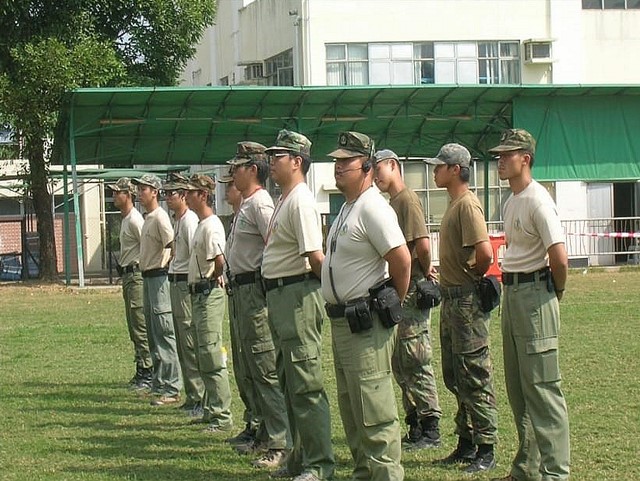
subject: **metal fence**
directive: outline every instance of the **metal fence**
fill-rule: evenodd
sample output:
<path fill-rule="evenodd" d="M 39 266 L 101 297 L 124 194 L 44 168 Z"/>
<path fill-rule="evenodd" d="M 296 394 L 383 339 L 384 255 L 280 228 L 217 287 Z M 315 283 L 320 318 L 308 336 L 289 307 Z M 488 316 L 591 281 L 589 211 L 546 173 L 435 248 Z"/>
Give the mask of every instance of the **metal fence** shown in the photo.
<path fill-rule="evenodd" d="M 640 265 L 640 217 L 620 217 L 612 218 L 574 219 L 561 221 L 565 236 L 565 243 L 571 265 L 575 267 L 600 266 L 610 266 L 627 264 Z M 437 265 L 439 257 L 438 247 L 439 241 L 439 224 L 428 225 L 431 231 L 432 257 Z M 493 234 L 503 233 L 503 225 L 499 222 L 488 223 L 488 231 Z M 502 251 L 498 251 L 501 257 Z"/>

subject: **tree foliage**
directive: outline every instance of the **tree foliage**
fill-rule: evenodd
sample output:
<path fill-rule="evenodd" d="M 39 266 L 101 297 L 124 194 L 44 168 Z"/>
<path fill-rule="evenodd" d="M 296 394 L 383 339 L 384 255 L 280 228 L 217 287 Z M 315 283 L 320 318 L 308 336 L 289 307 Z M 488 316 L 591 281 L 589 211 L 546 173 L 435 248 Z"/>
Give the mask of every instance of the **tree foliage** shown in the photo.
<path fill-rule="evenodd" d="M 41 260 L 41 277 L 54 279 L 57 275 L 50 193 L 47 189 L 47 163 L 52 137 L 55 145 L 59 109 L 65 92 L 80 87 L 173 85 L 186 62 L 191 56 L 205 28 L 213 23 L 216 0 L 1 0 L 0 5 L 0 121 L 9 122 L 21 138 L 29 162 L 34 208 L 38 220 Z"/>

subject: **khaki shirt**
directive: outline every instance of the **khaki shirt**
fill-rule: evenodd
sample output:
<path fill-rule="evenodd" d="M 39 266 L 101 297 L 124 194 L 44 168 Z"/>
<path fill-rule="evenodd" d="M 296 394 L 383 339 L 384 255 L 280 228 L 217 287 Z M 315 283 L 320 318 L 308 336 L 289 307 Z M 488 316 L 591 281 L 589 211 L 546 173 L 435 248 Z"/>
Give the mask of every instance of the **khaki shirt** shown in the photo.
<path fill-rule="evenodd" d="M 322 294 L 326 301 L 333 304 L 339 304 L 369 295 L 368 290 L 388 276 L 388 266 L 383 257 L 392 249 L 405 244 L 405 240 L 393 210 L 383 197 L 374 188 L 369 188 L 354 201 L 343 205 L 328 234 L 326 255 L 322 268 Z"/>
<path fill-rule="evenodd" d="M 311 271 L 310 263 L 304 253 L 322 250 L 322 237 L 321 222 L 314 198 L 306 183 L 300 183 L 284 198 L 280 199 L 270 222 L 267 235 L 267 241 L 263 256 L 262 267 L 262 275 L 266 278 L 272 279 L 303 274 Z"/>
<path fill-rule="evenodd" d="M 273 200 L 268 192 L 264 189 L 260 189 L 248 198 L 243 200 L 239 210 L 234 219 L 227 245 L 227 261 L 232 275 L 256 271 L 261 267 L 265 244 L 268 234 L 269 222 L 274 210 Z"/>
<path fill-rule="evenodd" d="M 215 262 L 215 258 L 224 253 L 225 243 L 225 233 L 223 225 L 217 215 L 212 215 L 200 221 L 194 234 L 188 270 L 188 283 L 193 284 L 206 277 Z"/>
<path fill-rule="evenodd" d="M 409 243 L 418 239 L 429 237 L 429 232 L 426 225 L 425 217 L 423 208 L 419 198 L 415 192 L 406 187 L 390 200 L 390 204 L 397 216 L 399 225 L 404 235 L 406 242 Z M 419 262 L 415 247 L 411 248 L 412 264 L 412 276 L 420 276 L 424 273 Z"/>
<path fill-rule="evenodd" d="M 129 266 L 140 262 L 140 244 L 142 227 L 144 223 L 144 219 L 138 210 L 135 207 L 122 219 L 119 237 L 120 243 L 120 252 L 119 265 L 123 267 Z"/>
<path fill-rule="evenodd" d="M 544 268 L 547 264 L 547 251 L 552 245 L 565 242 L 565 238 L 555 204 L 546 189 L 536 181 L 532 181 L 520 194 L 512 194 L 507 200 L 504 206 L 504 223 L 507 245 L 502 264 L 502 270 L 506 272 L 532 272 Z"/>
<path fill-rule="evenodd" d="M 174 255 L 169 266 L 169 273 L 176 274 L 184 274 L 188 273 L 190 254 L 190 250 L 193 237 L 199 221 L 197 214 L 188 208 L 180 219 L 174 220 Z"/>
<path fill-rule="evenodd" d="M 140 269 L 144 271 L 166 267 L 166 261 L 163 265 L 163 260 L 167 259 L 166 252 L 169 250 L 165 247 L 170 244 L 173 239 L 174 234 L 169 215 L 160 206 L 152 211 L 147 213 L 144 223 L 142 227 L 140 251 Z"/>
<path fill-rule="evenodd" d="M 441 221 L 439 246 L 440 266 L 440 284 L 445 287 L 462 286 L 477 282 L 481 277 L 473 271 L 476 262 L 475 257 L 475 245 L 480 242 L 489 240 L 483 212 L 479 199 L 472 191 L 468 191 L 458 198 L 450 202 Z"/>

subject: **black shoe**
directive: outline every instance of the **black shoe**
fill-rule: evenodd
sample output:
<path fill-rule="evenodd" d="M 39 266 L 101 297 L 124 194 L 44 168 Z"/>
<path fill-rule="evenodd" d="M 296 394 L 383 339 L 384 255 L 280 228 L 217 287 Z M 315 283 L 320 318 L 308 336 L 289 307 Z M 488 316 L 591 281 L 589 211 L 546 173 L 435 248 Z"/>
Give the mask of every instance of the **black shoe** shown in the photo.
<path fill-rule="evenodd" d="M 481 454 L 479 452 L 478 454 L 471 464 L 464 469 L 464 472 L 468 474 L 481 473 L 495 468 L 496 464 L 495 457 L 493 451 Z"/>
<path fill-rule="evenodd" d="M 449 465 L 465 463 L 465 464 L 472 463 L 476 458 L 476 446 L 469 440 L 463 438 L 459 438 L 457 447 L 446 457 L 442 459 L 434 461 L 434 464 L 445 465 Z"/>
<path fill-rule="evenodd" d="M 255 439 L 256 431 L 252 429 L 247 425 L 244 430 L 237 435 L 233 437 L 226 439 L 225 441 L 233 445 L 237 445 L 252 444 Z"/>

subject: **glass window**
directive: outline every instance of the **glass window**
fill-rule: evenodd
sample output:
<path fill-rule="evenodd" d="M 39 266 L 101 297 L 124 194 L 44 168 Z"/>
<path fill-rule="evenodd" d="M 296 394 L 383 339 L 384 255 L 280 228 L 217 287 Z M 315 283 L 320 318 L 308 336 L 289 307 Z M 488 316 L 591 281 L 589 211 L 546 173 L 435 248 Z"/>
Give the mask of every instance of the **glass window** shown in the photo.
<path fill-rule="evenodd" d="M 477 58 L 476 42 L 472 43 L 457 43 L 457 57 L 460 58 L 468 57 L 471 58 Z"/>
<path fill-rule="evenodd" d="M 602 0 L 582 0 L 582 8 L 585 9 L 602 9 Z"/>
<path fill-rule="evenodd" d="M 327 66 L 326 70 L 327 74 L 327 85 L 365 85 L 369 83 L 368 64 L 368 44 L 327 44 L 326 48 Z"/>
<path fill-rule="evenodd" d="M 368 51 L 367 44 L 349 44 L 348 49 L 348 60 L 368 60 Z"/>
<path fill-rule="evenodd" d="M 435 60 L 435 82 L 438 83 L 448 84 L 452 84 L 456 83 L 455 66 L 455 61 L 451 60 Z"/>
<path fill-rule="evenodd" d="M 408 60 L 406 59 L 412 60 L 412 44 L 391 44 L 391 58 L 401 60 L 401 59 Z"/>
<path fill-rule="evenodd" d="M 326 54 L 327 60 L 346 60 L 346 50 L 345 45 L 327 45 L 326 50 Z"/>
<path fill-rule="evenodd" d="M 435 43 L 434 48 L 434 54 L 435 58 L 454 58 L 455 54 L 455 48 L 453 43 Z"/>
<path fill-rule="evenodd" d="M 462 60 L 458 60 L 457 65 L 457 83 L 462 84 L 478 84 L 478 65 L 476 60 L 464 59 Z"/>
<path fill-rule="evenodd" d="M 603 5 L 604 9 L 625 9 L 625 0 L 603 0 Z"/>
<path fill-rule="evenodd" d="M 627 9 L 640 9 L 640 0 L 627 0 Z"/>
<path fill-rule="evenodd" d="M 427 171 L 425 167 L 427 165 L 423 162 L 403 162 L 403 171 L 405 183 L 413 190 L 424 190 L 426 186 L 426 179 Z"/>
<path fill-rule="evenodd" d="M 293 85 L 293 53 L 292 48 L 266 60 L 265 61 L 265 65 L 267 85 Z"/>
<path fill-rule="evenodd" d="M 390 50 L 388 44 L 369 44 L 369 59 L 390 59 Z"/>

